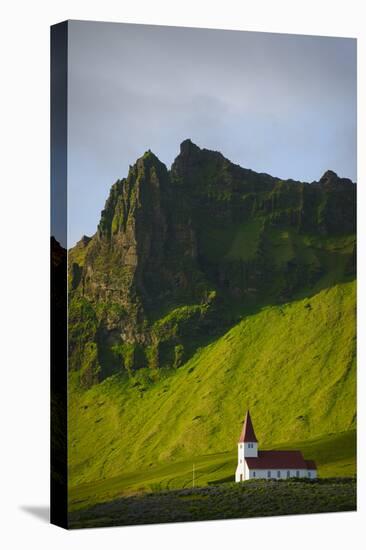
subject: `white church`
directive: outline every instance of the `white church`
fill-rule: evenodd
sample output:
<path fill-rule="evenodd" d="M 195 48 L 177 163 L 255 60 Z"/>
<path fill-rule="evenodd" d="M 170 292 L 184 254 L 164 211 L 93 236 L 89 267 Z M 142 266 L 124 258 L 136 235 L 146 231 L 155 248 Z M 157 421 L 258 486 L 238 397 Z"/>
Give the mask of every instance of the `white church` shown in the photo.
<path fill-rule="evenodd" d="M 235 476 L 235 481 L 239 482 L 255 478 L 260 479 L 287 479 L 293 477 L 313 479 L 317 477 L 317 468 L 314 460 L 305 460 L 302 455 L 301 451 L 291 450 L 276 450 L 258 451 L 258 442 L 254 430 L 249 411 L 247 411 L 241 435 L 238 444 L 238 463 Z"/>

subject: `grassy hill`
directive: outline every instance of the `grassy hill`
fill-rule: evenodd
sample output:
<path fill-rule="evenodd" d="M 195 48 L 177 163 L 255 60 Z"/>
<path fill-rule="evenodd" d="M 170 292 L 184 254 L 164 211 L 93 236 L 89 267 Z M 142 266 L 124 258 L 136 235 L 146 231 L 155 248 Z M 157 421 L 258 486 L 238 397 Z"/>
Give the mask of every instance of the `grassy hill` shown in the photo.
<path fill-rule="evenodd" d="M 223 506 L 214 512 L 207 508 L 199 519 L 263 513 L 267 494 L 277 491 L 281 499 L 267 513 L 283 513 L 281 490 L 294 492 L 294 509 L 323 511 L 338 499 L 339 482 L 323 480 L 355 475 L 356 436 L 355 215 L 356 185 L 330 171 L 314 183 L 284 181 L 234 165 L 218 152 L 202 149 L 185 139 L 170 170 L 149 150 L 130 167 L 127 177 L 114 182 L 93 237 L 84 236 L 68 254 L 68 340 L 69 362 L 68 407 L 69 501 L 76 525 L 79 509 L 90 509 L 91 516 L 81 514 L 85 525 L 95 517 L 93 507 L 101 505 L 102 523 L 141 523 L 141 517 L 132 517 L 134 505 L 144 510 L 152 502 L 157 506 L 151 520 L 163 520 L 169 497 L 160 499 L 163 490 L 176 491 L 177 501 L 191 485 L 193 463 L 196 471 L 197 499 L 223 499 Z M 251 490 L 233 485 L 238 438 L 249 407 L 261 448 L 301 449 L 306 459 L 316 459 L 322 482 L 303 486 L 299 494 L 295 486 L 253 486 L 259 506 L 243 511 L 236 506 Z M 348 501 L 338 501 L 336 509 L 352 509 L 355 481 L 344 483 Z M 183 505 L 180 520 L 195 518 Z M 326 504 L 318 509 L 316 495 Z M 310 508 L 306 504 L 312 493 L 314 500 Z"/>
<path fill-rule="evenodd" d="M 196 351 L 192 358 L 178 369 L 143 369 L 114 375 L 88 389 L 82 389 L 78 383 L 78 372 L 70 372 L 69 399 L 69 432 L 70 498 L 73 503 L 86 498 L 89 503 L 109 495 L 108 483 L 112 484 L 111 492 L 155 486 L 183 487 L 190 478 L 193 460 L 197 465 L 198 476 L 203 484 L 231 476 L 235 465 L 236 445 L 246 409 L 250 408 L 257 436 L 262 447 L 284 446 L 303 449 L 307 458 L 316 458 L 323 467 L 322 475 L 347 475 L 354 472 L 355 384 L 355 282 L 347 282 L 323 289 L 311 297 L 280 305 L 268 306 L 246 317 L 221 337 Z M 88 484 L 94 497 L 80 494 Z M 99 495 L 95 487 L 106 482 Z M 163 479 L 172 481 L 165 485 Z"/>
<path fill-rule="evenodd" d="M 114 477 L 76 486 L 69 491 L 69 506 L 71 511 L 89 507 L 99 503 L 112 501 L 122 495 L 128 496 L 145 492 L 153 492 L 189 488 L 193 486 L 193 466 L 194 464 L 195 487 L 204 487 L 210 485 L 220 485 L 233 482 L 237 461 L 236 450 L 233 451 L 200 456 L 191 457 L 179 462 L 170 463 L 149 468 L 122 473 Z M 314 440 L 289 442 L 278 448 L 291 448 L 301 450 L 305 457 L 310 457 L 316 460 L 320 478 L 353 477 L 356 471 L 356 430 L 339 433 L 320 437 Z"/>
<path fill-rule="evenodd" d="M 78 373 L 80 386 L 88 388 L 123 370 L 128 374 L 140 369 L 163 370 L 184 365 L 202 347 L 222 336 L 245 315 L 256 313 L 266 305 L 285 303 L 314 294 L 355 277 L 355 212 L 356 186 L 348 178 L 339 178 L 333 171 L 327 171 L 318 182 L 308 183 L 283 180 L 234 165 L 219 152 L 200 148 L 188 139 L 181 144 L 179 154 L 169 169 L 149 150 L 130 167 L 127 176 L 113 184 L 101 215 L 96 233 L 90 237 L 84 236 L 68 254 L 68 323 L 69 369 Z"/>

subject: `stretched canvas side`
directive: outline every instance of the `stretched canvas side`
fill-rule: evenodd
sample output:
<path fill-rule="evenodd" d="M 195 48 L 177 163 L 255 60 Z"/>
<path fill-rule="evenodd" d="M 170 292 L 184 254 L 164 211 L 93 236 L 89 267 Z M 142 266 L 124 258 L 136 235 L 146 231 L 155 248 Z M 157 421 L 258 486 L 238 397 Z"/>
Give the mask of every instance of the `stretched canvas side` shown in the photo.
<path fill-rule="evenodd" d="M 68 523 L 67 504 L 68 478 L 67 469 L 67 304 L 67 82 L 68 22 L 63 22 L 51 27 L 51 439 L 51 523 L 66 528 Z"/>

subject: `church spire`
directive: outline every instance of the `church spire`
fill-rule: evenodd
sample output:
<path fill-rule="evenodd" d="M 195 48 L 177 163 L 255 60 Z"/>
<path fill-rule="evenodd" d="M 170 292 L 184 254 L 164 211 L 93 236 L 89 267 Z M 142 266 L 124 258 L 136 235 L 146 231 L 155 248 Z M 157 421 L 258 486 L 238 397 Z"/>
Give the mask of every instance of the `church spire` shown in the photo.
<path fill-rule="evenodd" d="M 243 427 L 239 441 L 239 443 L 248 442 L 256 442 L 258 441 L 255 435 L 255 434 L 252 422 L 249 411 L 249 409 L 246 414 L 246 415 Z"/>

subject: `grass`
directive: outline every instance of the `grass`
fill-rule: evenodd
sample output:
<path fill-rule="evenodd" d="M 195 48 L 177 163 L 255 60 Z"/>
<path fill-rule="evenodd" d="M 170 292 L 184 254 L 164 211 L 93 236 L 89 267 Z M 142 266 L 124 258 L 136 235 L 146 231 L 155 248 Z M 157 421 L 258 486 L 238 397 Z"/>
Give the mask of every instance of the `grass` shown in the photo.
<path fill-rule="evenodd" d="M 71 487 L 114 477 L 123 472 L 178 462 L 191 457 L 234 451 L 246 409 L 250 408 L 257 435 L 262 447 L 271 447 L 280 442 L 304 441 L 332 433 L 344 432 L 355 428 L 355 283 L 346 283 L 321 291 L 315 296 L 280 306 L 272 306 L 246 318 L 213 343 L 198 350 L 191 360 L 178 369 L 143 369 L 130 376 L 126 373 L 113 376 L 87 390 L 78 389 L 72 380 L 76 373 L 71 373 L 69 387 L 69 474 Z"/>
<path fill-rule="evenodd" d="M 227 253 L 224 258 L 226 260 L 235 260 L 239 259 L 244 260 L 249 260 L 255 257 L 261 232 L 263 228 L 263 220 L 260 218 L 255 218 L 247 222 L 239 224 L 237 231 L 235 232 L 231 243 Z"/>
<path fill-rule="evenodd" d="M 355 235 L 350 235 L 331 237 L 298 233 L 294 228 L 271 228 L 271 231 L 266 233 L 265 242 L 266 250 L 273 259 L 276 270 L 289 262 L 299 263 L 304 268 L 314 271 L 320 270 L 323 273 L 311 287 L 301 289 L 303 294 L 317 292 L 325 288 L 329 288 L 344 280 L 344 274 L 355 244 Z M 281 279 L 274 282 L 273 290 L 281 286 Z"/>
<path fill-rule="evenodd" d="M 83 244 L 79 243 L 71 249 L 68 253 L 68 258 L 69 264 L 76 263 L 81 267 L 84 265 L 86 254 L 88 249 L 87 246 L 83 246 Z"/>
<path fill-rule="evenodd" d="M 152 492 L 171 489 L 181 489 L 192 487 L 192 475 L 193 463 L 195 468 L 195 486 L 201 486 L 216 485 L 233 481 L 237 461 L 236 448 L 231 451 L 207 455 L 191 457 L 183 461 L 122 473 L 112 478 L 88 483 L 71 488 L 69 492 L 69 507 L 71 511 L 111 500 L 123 495 L 129 495 L 142 492 Z M 354 476 L 356 472 L 356 434 L 355 429 L 341 434 L 331 434 L 314 440 L 290 442 L 273 447 L 278 448 L 298 449 L 302 451 L 305 458 L 310 458 L 316 460 L 320 477 L 343 477 Z"/>
<path fill-rule="evenodd" d="M 241 260 L 250 260 L 254 258 L 256 253 L 261 232 L 263 228 L 263 219 L 259 217 L 244 223 L 230 224 L 225 227 L 214 225 L 206 224 L 202 230 L 201 236 L 202 250 L 205 257 L 210 261 L 215 261 L 224 259 L 224 261 Z"/>
<path fill-rule="evenodd" d="M 220 518 L 354 509 L 355 483 L 328 478 L 354 476 L 356 411 L 355 317 L 354 248 L 355 236 L 343 233 L 353 231 L 352 210 L 341 208 L 342 194 L 323 192 L 317 198 L 307 186 L 278 182 L 246 170 L 240 172 L 213 152 L 202 152 L 207 161 L 193 171 L 186 188 L 178 170 L 172 170 L 172 193 L 163 193 L 161 206 L 164 210 L 177 189 L 178 211 L 173 204 L 166 225 L 176 216 L 171 241 L 160 250 L 167 263 L 163 270 L 144 260 L 141 294 L 139 271 L 122 261 L 122 240 L 108 237 L 121 229 L 128 210 L 133 215 L 138 183 L 143 176 L 166 183 L 170 177 L 149 151 L 131 170 L 127 179 L 114 184 L 98 229 L 100 237 L 87 255 L 84 238 L 69 254 L 71 294 L 69 313 L 70 368 L 68 414 L 69 491 L 72 526 L 102 525 Z M 246 484 L 241 486 L 231 484 L 236 464 L 236 444 L 246 409 L 250 409 L 261 448 L 301 448 L 306 458 L 316 459 L 322 480 L 317 483 Z M 81 289 L 81 271 L 73 262 L 92 270 L 92 280 Z M 146 304 L 147 322 L 141 320 L 140 301 Z M 181 230 L 188 216 L 194 234 Z M 189 489 L 195 464 L 197 490 Z M 93 289 L 106 287 L 106 298 Z M 244 187 L 237 185 L 244 178 Z"/>
<path fill-rule="evenodd" d="M 273 448 L 278 449 L 300 449 L 306 459 L 314 459 L 317 464 L 319 476 L 323 478 L 330 477 L 351 477 L 356 475 L 356 429 L 344 432 L 322 436 L 317 438 L 304 441 L 294 441 L 289 444 L 274 445 Z"/>
<path fill-rule="evenodd" d="M 69 524 L 71 528 L 175 522 L 180 521 L 195 521 L 266 516 L 345 511 L 356 510 L 356 480 L 344 478 L 312 481 L 305 480 L 275 481 L 251 481 L 240 484 L 229 483 L 218 486 L 162 492 L 156 491 L 152 493 L 121 498 L 69 514 Z"/>

